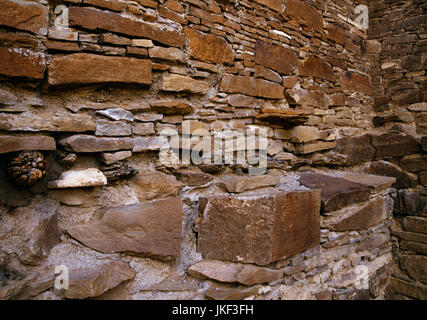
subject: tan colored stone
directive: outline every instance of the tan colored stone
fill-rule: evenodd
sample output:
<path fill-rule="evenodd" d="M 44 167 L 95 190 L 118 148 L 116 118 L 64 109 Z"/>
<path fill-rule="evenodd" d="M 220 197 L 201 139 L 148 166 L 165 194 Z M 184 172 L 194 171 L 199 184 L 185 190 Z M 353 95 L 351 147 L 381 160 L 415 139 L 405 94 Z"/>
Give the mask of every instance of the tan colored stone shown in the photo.
<path fill-rule="evenodd" d="M 242 300 L 249 297 L 257 294 L 260 289 L 260 286 L 256 286 L 250 287 L 244 286 L 232 287 L 221 285 L 215 284 L 217 283 L 212 283 L 209 287 L 205 294 L 206 297 L 216 300 Z"/>
<path fill-rule="evenodd" d="M 316 127 L 304 126 L 298 126 L 288 130 L 280 130 L 280 132 L 277 136 L 278 138 L 283 139 L 289 139 L 291 142 L 302 143 L 314 141 L 319 139 L 319 131 Z"/>
<path fill-rule="evenodd" d="M 29 49 L 0 47 L 0 75 L 11 77 L 24 77 L 38 80 L 43 79 L 46 66 L 46 62 L 44 53 L 37 52 L 29 50 Z"/>
<path fill-rule="evenodd" d="M 232 64 L 234 61 L 234 54 L 233 50 L 230 45 L 227 41 L 220 37 L 216 36 L 212 34 L 206 34 L 187 27 L 183 29 L 185 36 L 189 42 L 189 47 L 191 51 L 191 56 L 198 60 L 220 64 Z"/>
<path fill-rule="evenodd" d="M 328 109 L 331 103 L 331 99 L 325 92 L 318 90 L 308 90 L 301 88 L 294 88 L 290 90 L 286 90 L 286 96 L 288 99 L 289 103 L 304 106 L 315 107 L 321 109 Z"/>
<path fill-rule="evenodd" d="M 66 298 L 73 299 L 83 299 L 98 296 L 111 289 L 123 282 L 134 278 L 135 272 L 128 264 L 118 261 L 114 261 L 105 264 L 99 267 L 95 267 L 86 269 L 69 270 L 69 288 L 65 290 L 63 294 Z"/>
<path fill-rule="evenodd" d="M 165 91 L 180 92 L 184 92 L 199 93 L 203 94 L 208 92 L 209 88 L 210 88 L 208 82 L 200 80 L 196 80 L 190 77 L 176 74 L 165 74 L 162 79 L 160 86 L 161 90 Z"/>
<path fill-rule="evenodd" d="M 255 61 L 256 63 L 274 70 L 280 73 L 285 74 L 291 74 L 293 70 L 297 67 L 297 61 L 298 63 L 297 55 L 290 49 L 280 46 L 267 43 L 261 41 L 257 41 L 256 44 Z"/>
<path fill-rule="evenodd" d="M 222 261 L 210 260 L 200 262 L 192 266 L 188 269 L 188 273 L 192 276 L 204 279 L 210 279 L 222 282 L 231 283 L 238 283 L 249 286 L 258 284 L 271 282 L 280 279 L 283 275 L 283 271 L 271 269 L 248 264 L 238 264 Z"/>
<path fill-rule="evenodd" d="M 268 98 L 273 99 L 284 99 L 284 88 L 279 84 L 268 81 L 261 79 L 257 79 L 247 76 L 236 76 L 227 74 L 223 76 L 220 86 L 220 89 L 225 92 L 230 93 L 240 93 L 245 94 L 251 96 Z"/>
<path fill-rule="evenodd" d="M 187 59 L 184 52 L 183 51 L 176 48 L 152 47 L 148 51 L 150 58 L 155 58 L 179 62 L 184 63 L 188 60 Z"/>
<path fill-rule="evenodd" d="M 141 201 L 146 200 L 150 200 L 154 198 L 165 197 L 169 197 L 176 196 L 179 192 L 184 186 L 184 184 L 180 182 L 173 176 L 158 172 L 153 173 L 141 174 L 134 177 L 132 181 L 137 187 L 137 194 Z"/>
<path fill-rule="evenodd" d="M 294 151 L 297 154 L 308 154 L 313 153 L 319 151 L 331 149 L 335 148 L 337 145 L 336 141 L 330 142 L 319 141 L 319 142 L 310 143 L 306 144 L 300 145 L 295 146 Z"/>
<path fill-rule="evenodd" d="M 222 178 L 221 183 L 225 188 L 228 192 L 235 193 L 240 193 L 246 191 L 264 187 L 273 186 L 277 185 L 280 181 L 280 176 L 274 176 L 264 175 L 262 176 L 226 176 Z"/>
<path fill-rule="evenodd" d="M 348 172 L 344 174 L 343 178 L 352 182 L 353 182 L 369 186 L 371 190 L 375 192 L 379 192 L 387 189 L 392 186 L 396 182 L 396 178 L 392 177 L 388 177 L 372 175 L 367 174 L 355 173 Z"/>
<path fill-rule="evenodd" d="M 70 132 L 80 132 L 95 131 L 95 123 L 90 115 L 66 113 L 59 112 L 54 114 L 47 114 L 37 115 L 25 112 L 18 115 L 2 114 L 0 116 L 0 129 L 8 131 L 50 131 L 55 132 L 59 131 Z"/>
<path fill-rule="evenodd" d="M 262 113 L 256 116 L 257 119 L 263 122 L 268 122 L 272 127 L 277 128 L 286 128 L 284 129 L 292 128 L 298 125 L 304 124 L 308 119 L 308 117 L 305 112 L 301 112 L 297 110 L 291 109 L 267 109 L 263 108 Z"/>
<path fill-rule="evenodd" d="M 46 150 L 56 150 L 56 145 L 55 140 L 51 137 L 42 135 L 22 136 L 0 135 L 0 154 L 5 153 L 18 151 L 29 150 L 37 150 L 41 151 Z"/>
<path fill-rule="evenodd" d="M 220 196 L 208 198 L 204 209 L 203 218 L 198 225 L 198 249 L 205 258 L 227 260 L 236 262 L 253 263 L 260 265 L 265 265 L 275 261 L 280 260 L 318 245 L 320 240 L 320 228 L 319 224 L 320 214 L 320 191 L 310 191 L 282 192 L 275 194 L 243 196 Z"/>
<path fill-rule="evenodd" d="M 53 59 L 49 67 L 49 85 L 105 83 L 111 82 L 114 83 L 120 82 L 124 83 L 147 84 L 151 84 L 152 80 L 151 69 L 151 61 L 132 58 L 120 57 L 111 57 L 82 53 L 77 53 L 61 57 L 57 57 Z"/>
<path fill-rule="evenodd" d="M 75 152 L 102 152 L 106 151 L 129 150 L 134 147 L 134 143 L 133 139 L 129 138 L 109 138 L 97 137 L 89 135 L 74 135 L 67 138 L 62 139 L 59 143 L 68 151 Z"/>
<path fill-rule="evenodd" d="M 15 0 L 2 0 L 2 9 L 0 13 L 0 25 L 11 27 L 20 30 L 30 31 L 31 32 L 42 35 L 46 35 L 48 26 L 48 7 L 44 5 L 35 2 Z"/>
<path fill-rule="evenodd" d="M 132 127 L 132 132 L 133 134 L 142 135 L 154 135 L 155 133 L 154 124 L 152 123 L 134 123 Z"/>
<path fill-rule="evenodd" d="M 257 65 L 255 68 L 254 77 L 257 78 L 263 78 L 267 80 L 279 83 L 283 82 L 282 81 L 282 77 L 277 73 L 267 68 Z"/>
<path fill-rule="evenodd" d="M 103 253 L 130 252 L 136 254 L 164 258 L 169 258 L 179 256 L 181 245 L 181 232 L 183 215 L 182 206 L 182 200 L 179 198 L 169 198 L 169 199 L 146 202 L 128 206 L 103 209 L 98 212 L 92 221 L 78 225 L 72 225 L 67 228 L 67 232 L 74 238 L 91 248 Z"/>
<path fill-rule="evenodd" d="M 280 13 L 282 13 L 283 9 L 283 5 L 281 0 L 255 0 L 255 2 L 256 2 L 274 10 Z"/>

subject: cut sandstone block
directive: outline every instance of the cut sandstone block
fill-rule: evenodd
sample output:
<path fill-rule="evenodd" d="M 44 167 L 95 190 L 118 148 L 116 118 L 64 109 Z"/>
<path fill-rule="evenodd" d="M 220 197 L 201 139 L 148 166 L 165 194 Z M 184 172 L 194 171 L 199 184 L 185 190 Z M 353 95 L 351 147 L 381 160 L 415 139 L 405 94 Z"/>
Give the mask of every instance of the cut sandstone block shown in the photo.
<path fill-rule="evenodd" d="M 320 244 L 320 190 L 309 191 L 281 192 L 276 194 L 244 196 L 223 196 L 211 197 L 206 200 L 202 219 L 198 225 L 198 249 L 205 258 L 227 260 L 235 262 L 252 263 L 260 265 L 266 265 L 272 262 L 280 260 L 316 246 Z"/>

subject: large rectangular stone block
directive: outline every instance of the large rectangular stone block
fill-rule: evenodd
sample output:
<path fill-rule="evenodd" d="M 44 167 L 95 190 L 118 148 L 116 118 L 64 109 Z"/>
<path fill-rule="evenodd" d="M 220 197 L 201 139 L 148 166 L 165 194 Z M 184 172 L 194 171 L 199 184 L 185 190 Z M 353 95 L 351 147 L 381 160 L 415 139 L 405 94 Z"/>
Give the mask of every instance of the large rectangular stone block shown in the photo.
<path fill-rule="evenodd" d="M 280 260 L 316 246 L 320 244 L 320 190 L 308 191 L 282 192 L 274 194 L 243 196 L 220 196 L 208 198 L 203 213 L 203 219 L 198 226 L 198 249 L 205 258 L 228 260 L 236 262 L 253 263 L 260 265 L 266 265 L 275 261 Z"/>
<path fill-rule="evenodd" d="M 110 208 L 103 210 L 96 215 L 95 219 L 83 224 L 70 226 L 67 231 L 71 236 L 83 243 L 87 246 L 103 253 L 126 252 L 166 258 L 178 256 L 180 252 L 181 245 L 182 221 L 183 217 L 182 202 L 181 198 L 170 198 L 168 199 L 141 203 L 129 206 Z"/>
<path fill-rule="evenodd" d="M 38 80 L 43 79 L 46 66 L 46 61 L 44 53 L 36 52 L 31 50 L 20 48 L 14 48 L 0 47 L 0 75 L 11 77 L 24 77 Z"/>
<path fill-rule="evenodd" d="M 54 58 L 49 67 L 49 85 L 79 84 L 102 83 L 123 83 L 148 84 L 152 84 L 152 66 L 151 61 L 124 57 L 109 57 L 92 54 L 78 53 Z"/>
<path fill-rule="evenodd" d="M 47 34 L 48 20 L 48 7 L 35 2 L 14 0 L 1 0 L 0 21 L 0 25 L 8 26 L 20 30 L 29 31 L 38 34 L 45 35 Z"/>

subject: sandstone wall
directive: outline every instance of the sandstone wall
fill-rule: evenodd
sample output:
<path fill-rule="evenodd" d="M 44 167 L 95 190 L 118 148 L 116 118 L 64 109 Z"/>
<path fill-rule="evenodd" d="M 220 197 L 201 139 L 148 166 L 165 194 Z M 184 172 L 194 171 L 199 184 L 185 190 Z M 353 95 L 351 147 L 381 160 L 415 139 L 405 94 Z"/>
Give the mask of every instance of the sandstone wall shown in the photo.
<path fill-rule="evenodd" d="M 58 299 L 62 298 L 141 299 L 329 299 L 384 298 L 392 263 L 390 230 L 392 205 L 389 191 L 418 186 L 418 178 L 400 162 L 422 159 L 421 132 L 407 129 L 409 125 L 376 125 L 383 114 L 376 97 L 390 95 L 378 88 L 378 64 L 385 46 L 368 39 L 368 32 L 357 25 L 356 3 L 343 1 L 259 0 L 254 1 L 96 0 L 33 1 L 3 0 L 0 16 L 0 118 L 1 276 L 0 297 L 5 298 Z M 252 147 L 260 154 L 265 148 L 268 154 L 267 173 L 258 177 L 246 174 L 253 166 L 246 162 L 226 164 L 159 162 L 159 152 L 166 143 L 160 132 L 167 129 L 183 133 L 186 124 L 203 136 L 227 129 L 251 132 L 259 128 L 267 129 L 268 145 Z M 62 265 L 69 269 L 70 289 L 63 291 L 54 289 L 55 267 Z M 165 156 L 173 161 L 173 151 Z M 404 111 L 404 124 L 409 121 Z"/>
<path fill-rule="evenodd" d="M 389 161 L 388 168 L 382 164 L 376 168 L 382 171 L 396 170 L 394 176 L 399 175 L 395 196 L 395 222 L 393 227 L 394 251 L 397 264 L 392 283 L 395 294 L 394 298 L 407 299 L 426 299 L 426 281 L 426 221 L 425 201 L 427 181 L 425 177 L 427 172 L 426 141 L 427 89 L 426 85 L 427 49 L 426 31 L 427 15 L 427 4 L 423 1 L 371 1 L 370 6 L 371 19 L 370 40 L 373 55 L 378 62 L 372 72 L 373 85 L 375 89 L 375 109 L 378 113 L 373 122 L 377 127 L 416 136 L 423 136 L 423 152 L 414 152 L 410 155 L 400 156 Z"/>

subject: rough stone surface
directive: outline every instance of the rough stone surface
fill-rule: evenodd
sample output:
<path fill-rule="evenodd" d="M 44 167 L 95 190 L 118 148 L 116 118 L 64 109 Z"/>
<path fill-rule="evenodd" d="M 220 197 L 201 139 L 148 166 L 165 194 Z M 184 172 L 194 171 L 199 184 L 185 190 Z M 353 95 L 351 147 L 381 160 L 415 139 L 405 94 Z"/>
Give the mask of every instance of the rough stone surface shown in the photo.
<path fill-rule="evenodd" d="M 308 171 L 301 174 L 300 181 L 302 184 L 311 189 L 321 189 L 322 199 L 322 210 L 326 211 L 326 212 L 339 210 L 348 205 L 355 203 L 368 201 L 370 194 L 369 188 L 367 186 L 349 181 L 344 179 L 317 173 L 310 171 Z"/>
<path fill-rule="evenodd" d="M 141 200 L 149 200 L 154 198 L 176 196 L 180 190 L 184 187 L 184 184 L 180 182 L 173 176 L 158 172 L 153 173 L 141 174 L 136 176 L 131 180 L 137 185 L 138 189 L 137 193 Z"/>
<path fill-rule="evenodd" d="M 300 0 L 286 0 L 286 8 L 284 14 L 284 16 L 312 30 L 320 32 L 323 28 L 323 21 L 322 16 L 316 9 L 305 2 Z"/>
<path fill-rule="evenodd" d="M 4 0 L 2 3 L 2 9 L 0 15 L 0 24 L 6 26 L 21 30 L 29 31 L 38 34 L 43 35 L 47 35 L 48 19 L 48 7 L 34 2 L 11 0 Z"/>
<path fill-rule="evenodd" d="M 251 96 L 257 97 L 261 97 L 273 99 L 283 99 L 284 97 L 283 87 L 279 84 L 268 81 L 261 79 L 256 79 L 248 76 L 244 76 L 224 75 L 220 85 L 220 89 L 225 92 L 232 93 L 239 93 Z"/>
<path fill-rule="evenodd" d="M 165 91 L 180 92 L 187 92 L 205 94 L 209 89 L 209 85 L 206 81 L 200 80 L 196 80 L 190 77 L 174 74 L 167 74 L 163 76 L 161 86 L 161 90 Z"/>
<path fill-rule="evenodd" d="M 320 191 L 301 191 L 288 193 L 279 193 L 275 195 L 246 196 L 222 196 L 209 198 L 203 213 L 203 219 L 199 226 L 198 241 L 198 250 L 207 258 L 229 260 L 237 262 L 252 263 L 263 265 L 279 260 L 315 246 L 319 244 L 319 225 Z M 218 221 L 223 221 L 219 225 Z"/>
<path fill-rule="evenodd" d="M 72 170 L 61 173 L 59 180 L 51 181 L 49 182 L 48 187 L 52 189 L 72 188 L 81 187 L 88 187 L 106 185 L 107 183 L 107 179 L 104 175 L 99 169 L 91 168 L 92 169 L 80 170 Z"/>
<path fill-rule="evenodd" d="M 417 177 L 410 173 L 404 172 L 398 167 L 386 161 L 377 161 L 369 163 L 362 168 L 363 172 L 376 175 L 389 177 L 393 177 L 397 180 L 392 186 L 398 189 L 404 188 L 408 188 L 417 185 Z"/>
<path fill-rule="evenodd" d="M 380 197 L 376 199 L 371 201 L 359 208 L 350 211 L 350 212 L 338 217 L 339 218 L 327 226 L 332 230 L 341 232 L 351 230 L 364 230 L 369 228 L 379 223 L 387 218 L 387 216 L 384 207 L 384 199 Z"/>
<path fill-rule="evenodd" d="M 59 142 L 66 150 L 74 152 L 102 152 L 107 151 L 128 150 L 133 148 L 134 144 L 133 139 L 129 138 L 108 138 L 96 137 L 89 135 L 74 135 L 63 139 Z"/>
<path fill-rule="evenodd" d="M 336 77 L 331 66 L 324 62 L 320 59 L 316 57 L 310 57 L 300 63 L 298 67 L 298 71 L 299 75 L 306 76 L 311 76 L 320 78 L 334 82 L 336 81 Z"/>
<path fill-rule="evenodd" d="M 99 211 L 93 219 L 87 223 L 79 225 L 74 225 L 67 228 L 67 232 L 74 238 L 83 243 L 87 246 L 103 253 L 126 252 L 164 258 L 169 258 L 179 256 L 181 245 L 181 226 L 183 217 L 182 206 L 182 200 L 179 198 L 169 198 L 169 199 L 146 202 L 129 206 L 110 208 Z"/>
<path fill-rule="evenodd" d="M 78 26 L 86 29 L 93 30 L 100 29 L 136 37 L 147 38 L 155 40 L 167 45 L 177 47 L 181 47 L 184 43 L 184 38 L 176 31 L 163 30 L 140 20 L 134 20 L 123 16 L 117 13 L 108 12 L 90 8 L 82 7 L 71 7 L 69 10 L 69 16 L 70 26 Z"/>
<path fill-rule="evenodd" d="M 46 63 L 45 56 L 43 53 L 32 51 L 28 49 L 18 48 L 14 48 L 0 47 L 0 74 L 5 76 L 12 77 L 24 77 L 38 80 L 43 79 L 46 67 Z"/>
<path fill-rule="evenodd" d="M 57 57 L 53 59 L 49 67 L 49 85 L 79 84 L 102 83 L 108 82 L 117 83 L 152 84 L 151 65 L 151 61 L 132 58 L 118 57 L 106 57 L 98 55 L 82 53 L 73 54 L 61 57 Z"/>
<path fill-rule="evenodd" d="M 401 135 L 397 134 L 384 134 L 379 136 L 373 135 L 372 138 L 372 144 L 376 150 L 375 159 L 383 159 L 416 153 L 420 151 L 419 144 L 416 138 L 412 136 Z"/>
<path fill-rule="evenodd" d="M 211 34 L 205 34 L 186 27 L 184 30 L 184 34 L 186 38 L 189 42 L 189 47 L 191 51 L 191 56 L 201 61 L 210 62 L 218 64 L 232 64 L 234 61 L 234 54 L 232 49 L 230 45 L 224 39 Z"/>
<path fill-rule="evenodd" d="M 222 282 L 231 283 L 239 283 L 248 286 L 258 284 L 271 282 L 280 279 L 282 276 L 282 271 L 250 265 L 235 264 L 221 261 L 211 260 L 209 261 L 204 261 L 192 266 L 188 269 L 188 273 L 193 276 L 201 278 L 206 278 Z"/>
<path fill-rule="evenodd" d="M 376 149 L 372 146 L 371 139 L 371 135 L 362 135 L 364 136 L 351 137 L 347 137 L 337 140 L 337 147 L 333 150 L 346 156 L 346 162 L 349 164 L 353 164 L 361 162 L 370 161 L 374 160 L 376 152 Z"/>
<path fill-rule="evenodd" d="M 226 176 L 222 178 L 221 183 L 229 193 L 240 193 L 246 191 L 264 187 L 273 186 L 277 185 L 280 181 L 280 176 L 272 176 L 265 175 L 261 176 Z"/>
<path fill-rule="evenodd" d="M 169 100 L 167 101 L 157 101 L 153 103 L 150 104 L 152 110 L 167 115 L 180 115 L 191 114 L 194 110 L 194 108 L 189 104 L 184 101 L 176 100 Z"/>
<path fill-rule="evenodd" d="M 284 47 L 270 44 L 261 41 L 257 41 L 256 44 L 255 62 L 263 66 L 267 67 L 276 71 L 283 74 L 290 74 L 297 66 L 297 57 L 295 53 L 289 49 Z"/>
<path fill-rule="evenodd" d="M 55 140 L 51 137 L 42 135 L 22 136 L 0 135 L 0 153 L 5 153 L 18 151 L 29 150 L 41 150 L 39 151 L 48 150 L 56 150 L 56 145 Z"/>
<path fill-rule="evenodd" d="M 174 174 L 180 182 L 181 182 L 189 186 L 202 186 L 207 184 L 213 181 L 214 179 L 211 175 L 204 173 L 195 172 L 187 171 L 178 171 L 174 173 Z"/>
<path fill-rule="evenodd" d="M 70 270 L 69 284 L 69 288 L 65 290 L 63 295 L 67 298 L 72 299 L 84 299 L 92 297 L 96 297 L 126 281 L 134 278 L 136 272 L 127 264 L 119 261 L 115 261 L 103 265 L 97 268 L 85 269 Z"/>

